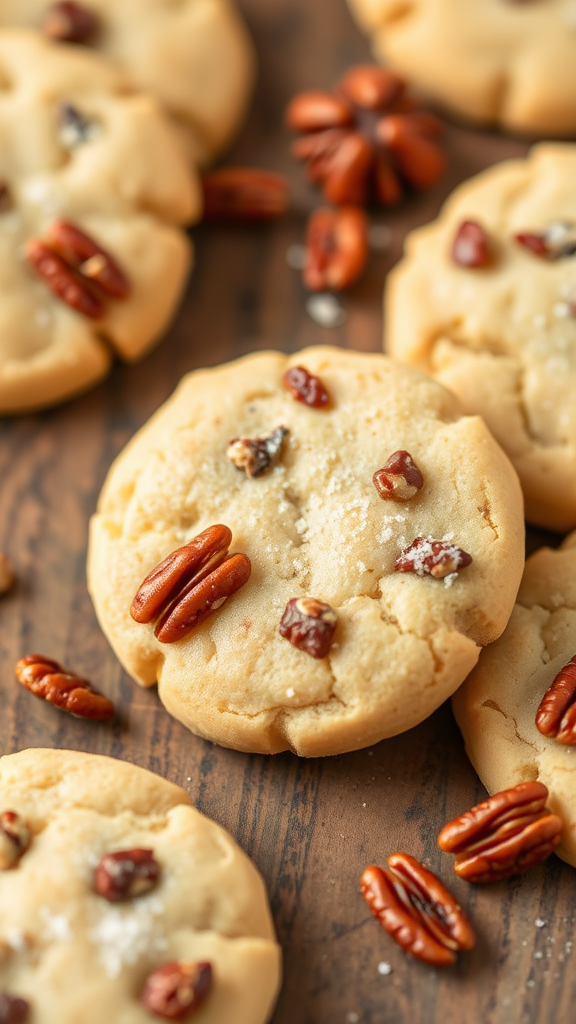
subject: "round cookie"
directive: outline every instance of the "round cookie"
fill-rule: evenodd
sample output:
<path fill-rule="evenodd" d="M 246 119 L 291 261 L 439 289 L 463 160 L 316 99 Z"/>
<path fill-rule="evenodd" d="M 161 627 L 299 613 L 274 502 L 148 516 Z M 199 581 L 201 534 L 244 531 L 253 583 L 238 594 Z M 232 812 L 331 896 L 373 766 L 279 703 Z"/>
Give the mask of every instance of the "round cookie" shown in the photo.
<path fill-rule="evenodd" d="M 576 145 L 546 143 L 535 147 L 527 159 L 501 163 L 460 186 L 447 202 L 436 221 L 412 233 L 406 241 L 405 257 L 389 276 L 386 294 L 386 346 L 393 356 L 427 372 L 456 393 L 467 413 L 480 413 L 516 467 L 524 492 L 527 518 L 547 528 L 565 531 L 576 526 L 576 369 Z M 476 222 L 487 235 L 489 265 L 477 267 L 457 265 L 451 252 L 463 222 Z M 544 242 L 548 236 L 550 251 L 537 255 L 530 247 Z M 517 234 L 529 236 L 522 245 L 516 238 Z"/>
<path fill-rule="evenodd" d="M 27 30 L 0 31 L 0 260 L 0 413 L 40 408 L 73 395 L 106 376 L 115 354 L 128 361 L 139 358 L 157 341 L 173 313 L 186 278 L 190 260 L 190 243 L 179 226 L 199 216 L 200 200 L 197 177 L 190 171 L 177 139 L 155 99 L 131 92 L 123 76 L 108 62 L 84 49 L 54 44 Z M 114 258 L 128 279 L 130 291 L 126 298 L 104 296 L 103 309 L 94 319 L 79 312 L 51 290 L 27 257 L 28 245 L 43 244 L 60 220 L 78 227 Z"/>
<path fill-rule="evenodd" d="M 542 734 L 535 725 L 535 716 L 542 698 L 559 672 L 576 655 L 576 533 L 572 533 L 558 550 L 541 549 L 528 559 L 516 604 L 509 623 L 501 638 L 481 654 L 478 665 L 453 698 L 454 712 L 465 740 L 467 753 L 488 791 L 494 793 L 525 781 L 536 780 L 548 786 L 550 794 L 547 806 L 562 818 L 565 825 L 562 844 L 555 852 L 576 867 L 576 750 Z"/>
<path fill-rule="evenodd" d="M 263 1024 L 268 1020 L 279 986 L 281 964 L 263 882 L 255 867 L 222 828 L 196 811 L 185 791 L 161 778 L 125 762 L 77 752 L 32 749 L 0 759 L 0 913 L 0 995 L 26 1000 L 36 1024 L 102 1024 L 103 1020 L 127 1024 L 144 1024 L 165 1018 L 149 1012 L 140 1001 L 147 977 L 167 962 L 211 964 L 212 984 L 195 1019 L 202 1024 Z M 157 870 L 132 876 L 98 866 L 108 853 L 150 849 Z M 29 845 L 23 851 L 2 832 L 2 823 L 23 836 L 29 831 Z M 6 821 L 6 810 L 19 815 L 16 825 Z M 140 893 L 132 896 L 124 881 Z"/>
<path fill-rule="evenodd" d="M 475 0 L 348 0 L 360 22 L 372 35 L 376 54 L 450 109 L 479 122 L 500 124 L 514 131 L 551 136 L 572 134 L 576 129 L 576 17 L 574 5 L 568 0 L 484 0 L 480 3 Z"/>
<path fill-rule="evenodd" d="M 464 679 L 477 660 L 480 646 L 495 639 L 505 626 L 515 598 L 523 564 L 522 504 L 516 474 L 480 419 L 463 417 L 453 396 L 430 379 L 387 358 L 320 347 L 287 356 L 275 352 L 256 353 L 228 365 L 188 374 L 172 397 L 130 443 L 112 467 L 91 524 L 88 573 L 91 592 L 101 625 L 125 669 L 143 686 L 157 685 L 165 707 L 195 733 L 240 750 L 274 753 L 288 748 L 303 756 L 334 754 L 368 745 L 412 727 L 431 713 Z M 247 582 L 184 638 L 168 644 L 156 638 L 153 623 L 136 622 L 130 615 L 131 602 L 143 579 L 162 559 L 216 523 L 229 528 L 241 570 L 247 555 L 253 569 Z M 440 540 L 454 552 L 460 547 L 474 562 L 443 579 L 396 570 L 395 562 L 417 537 Z M 393 453 L 408 451 L 423 476 L 423 487 L 404 500 L 382 498 L 371 479 Z M 228 457 L 239 453 L 229 442 L 238 438 L 267 439 L 275 454 L 267 469 L 252 478 Z M 321 380 L 331 404 L 315 409 L 295 399 L 282 378 L 299 365 Z M 427 570 L 411 549 L 407 568 Z"/>
<path fill-rule="evenodd" d="M 88 9 L 97 19 L 98 28 L 85 41 L 85 45 L 112 59 L 137 88 L 156 96 L 168 110 L 194 163 L 210 161 L 223 149 L 237 129 L 245 113 L 254 78 L 254 58 L 252 45 L 244 24 L 231 0 L 88 0 L 80 5 Z M 46 0 L 0 0 L 0 26 L 42 29 L 51 11 L 59 5 Z"/>

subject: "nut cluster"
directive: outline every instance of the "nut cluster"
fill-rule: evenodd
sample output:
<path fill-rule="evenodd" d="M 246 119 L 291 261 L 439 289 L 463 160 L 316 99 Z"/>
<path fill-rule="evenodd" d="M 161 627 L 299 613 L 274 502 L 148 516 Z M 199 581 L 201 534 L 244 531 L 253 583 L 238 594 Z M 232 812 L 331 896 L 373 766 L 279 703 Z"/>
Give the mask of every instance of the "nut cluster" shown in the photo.
<path fill-rule="evenodd" d="M 57 662 L 42 655 L 33 654 L 20 659 L 15 667 L 15 674 L 21 685 L 39 697 L 58 708 L 81 718 L 101 721 L 110 719 L 114 713 L 114 706 L 110 700 L 96 691 L 89 682 L 73 673 L 68 672 Z"/>

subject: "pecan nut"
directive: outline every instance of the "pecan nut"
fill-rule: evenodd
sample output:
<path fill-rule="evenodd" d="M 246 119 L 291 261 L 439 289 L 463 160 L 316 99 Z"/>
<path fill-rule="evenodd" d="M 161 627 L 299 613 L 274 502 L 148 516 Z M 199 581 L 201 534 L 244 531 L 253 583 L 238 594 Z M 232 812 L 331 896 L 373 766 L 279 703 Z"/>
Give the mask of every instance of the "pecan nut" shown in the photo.
<path fill-rule="evenodd" d="M 539 782 L 525 782 L 497 794 L 446 824 L 438 836 L 438 844 L 443 851 L 456 854 L 455 872 L 469 882 L 484 883 L 504 879 L 524 872 L 544 861 L 561 841 L 562 820 L 545 808 L 548 788 Z"/>
<path fill-rule="evenodd" d="M 86 42 L 95 34 L 99 26 L 98 19 L 92 10 L 72 0 L 64 0 L 51 4 L 43 19 L 42 28 L 44 34 L 55 41 L 81 43 Z"/>
<path fill-rule="evenodd" d="M 291 598 L 286 606 L 279 625 L 279 633 L 294 646 L 315 658 L 324 658 L 329 652 L 338 619 L 337 612 L 328 604 L 311 597 Z"/>
<path fill-rule="evenodd" d="M 373 474 L 373 481 L 377 491 L 382 499 L 402 502 L 412 499 L 423 486 L 423 476 L 409 452 L 402 449 L 392 454 L 382 467 Z"/>
<path fill-rule="evenodd" d="M 282 175 L 250 167 L 225 167 L 204 175 L 202 179 L 203 197 L 203 215 L 206 220 L 235 220 L 264 221 L 282 216 L 289 208 L 289 197 L 287 179 Z"/>
<path fill-rule="evenodd" d="M 126 299 L 130 292 L 130 285 L 126 276 L 114 258 L 88 234 L 69 222 L 61 220 L 51 222 L 48 231 L 48 242 L 57 253 L 73 268 L 79 271 L 82 277 L 95 284 L 108 296 L 118 299 Z"/>
<path fill-rule="evenodd" d="M 303 272 L 305 286 L 312 291 L 335 290 L 342 290 L 353 284 L 362 273 L 368 257 L 368 244 L 367 240 L 368 222 L 363 210 L 353 207 L 343 207 L 339 209 L 322 208 L 313 212 L 308 220 L 306 243 L 306 261 Z"/>
<path fill-rule="evenodd" d="M 288 389 L 295 400 L 316 409 L 326 409 L 330 404 L 330 397 L 322 381 L 303 367 L 297 366 L 286 371 L 283 378 L 283 384 Z"/>
<path fill-rule="evenodd" d="M 460 266 L 468 268 L 486 268 L 492 261 L 488 236 L 485 230 L 481 224 L 472 220 L 466 220 L 460 224 L 453 241 L 451 254 L 454 263 Z"/>
<path fill-rule="evenodd" d="M 160 877 L 160 867 L 151 849 L 134 848 L 134 849 L 104 854 L 95 870 L 94 883 L 96 892 L 110 902 L 121 902 L 147 893 L 157 885 Z"/>
<path fill-rule="evenodd" d="M 0 1024 L 25 1024 L 29 1020 L 30 1010 L 30 1004 L 24 999 L 10 994 L 6 992 L 0 992 Z"/>
<path fill-rule="evenodd" d="M 418 537 L 409 546 L 402 550 L 395 563 L 395 572 L 412 573 L 422 577 L 429 575 L 439 580 L 457 573 L 460 569 L 468 567 L 473 561 L 472 556 L 455 545 L 446 541 L 440 541 L 424 537 Z"/>
<path fill-rule="evenodd" d="M 13 811 L 7 810 L 0 813 L 0 870 L 8 870 L 16 866 L 28 848 L 31 840 L 30 831 L 20 815 Z"/>
<path fill-rule="evenodd" d="M 52 247 L 38 239 L 29 239 L 26 244 L 25 249 L 28 262 L 56 296 L 73 309 L 90 319 L 99 320 L 104 314 L 104 304 L 81 274 L 72 269 Z"/>
<path fill-rule="evenodd" d="M 8 592 L 13 586 L 15 577 L 10 563 L 7 557 L 0 551 L 0 595 Z"/>
<path fill-rule="evenodd" d="M 558 221 L 551 223 L 543 232 L 522 232 L 515 234 L 514 238 L 517 243 L 535 256 L 553 261 L 573 256 L 576 252 L 576 225 L 571 222 Z"/>
<path fill-rule="evenodd" d="M 151 571 L 141 584 L 132 602 L 130 613 L 135 622 L 146 623 L 158 620 L 154 633 L 161 643 L 173 643 L 183 638 L 247 582 L 251 573 L 251 562 L 245 554 L 227 555 L 232 536 L 228 527 L 219 524 L 208 528 L 187 544 L 171 553 Z"/>
<path fill-rule="evenodd" d="M 455 963 L 457 951 L 472 949 L 475 943 L 475 934 L 461 907 L 436 876 L 423 867 L 417 860 L 408 854 L 397 853 L 388 858 L 389 870 L 374 866 L 367 867 L 361 877 L 362 894 L 372 912 L 384 929 L 402 948 L 419 959 L 437 966 L 446 966 Z"/>
<path fill-rule="evenodd" d="M 157 969 L 148 976 L 140 998 L 146 1009 L 158 1016 L 170 1020 L 181 1020 L 193 1015 L 204 1003 L 211 992 L 213 981 L 212 965 L 208 962 L 170 962 Z"/>
<path fill-rule="evenodd" d="M 57 661 L 35 654 L 20 659 L 15 667 L 16 678 L 23 686 L 37 696 L 58 708 L 81 718 L 101 721 L 110 719 L 114 713 L 114 705 L 110 700 L 96 691 L 89 682 L 75 674 L 67 672 Z"/>
<path fill-rule="evenodd" d="M 227 449 L 227 456 L 238 469 L 245 472 L 247 476 L 251 478 L 262 474 L 267 470 L 280 453 L 284 439 L 289 432 L 287 428 L 280 426 L 268 435 L 256 438 L 238 437 L 231 439 Z"/>
<path fill-rule="evenodd" d="M 554 739 L 561 744 L 569 746 L 576 745 L 576 655 L 563 667 L 553 680 L 552 684 L 542 699 L 536 715 L 536 726 L 543 735 Z"/>

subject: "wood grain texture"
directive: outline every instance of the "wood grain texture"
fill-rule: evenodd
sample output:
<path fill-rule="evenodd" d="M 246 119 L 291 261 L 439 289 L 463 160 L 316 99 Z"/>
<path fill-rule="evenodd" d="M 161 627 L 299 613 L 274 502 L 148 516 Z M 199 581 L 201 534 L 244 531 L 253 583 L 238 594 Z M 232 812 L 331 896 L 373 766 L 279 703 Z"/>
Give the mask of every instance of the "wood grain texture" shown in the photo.
<path fill-rule="evenodd" d="M 287 754 L 268 759 L 221 749 L 192 736 L 161 708 L 155 692 L 137 689 L 120 668 L 98 627 L 85 584 L 87 525 L 110 462 L 133 433 L 170 394 L 182 374 L 195 367 L 219 363 L 257 348 L 276 347 L 288 352 L 321 341 L 373 352 L 380 348 L 382 279 L 399 256 L 405 231 L 433 217 L 455 183 L 502 158 L 526 152 L 526 143 L 452 124 L 447 129 L 450 170 L 436 188 L 377 218 L 393 231 L 390 250 L 372 256 L 368 272 L 344 300 L 349 320 L 338 330 L 322 330 L 307 317 L 300 277 L 286 266 L 286 247 L 302 240 L 305 215 L 318 201 L 289 155 L 289 138 L 281 123 L 284 103 L 299 88 L 329 85 L 351 63 L 368 59 L 368 45 L 356 30 L 342 0 L 240 0 L 260 56 L 260 81 L 253 113 L 229 161 L 258 164 L 290 175 L 294 212 L 276 225 L 256 228 L 202 226 L 195 231 L 197 267 L 177 319 L 163 344 L 137 367 L 117 367 L 100 388 L 52 412 L 0 422 L 0 548 L 10 555 L 18 575 L 17 589 L 0 603 L 0 750 L 4 753 L 34 745 L 73 748 L 125 757 L 186 787 L 201 810 L 227 827 L 256 862 L 266 879 L 285 960 L 285 983 L 273 1021 L 278 1024 L 566 1024 L 574 1020 L 574 872 L 555 858 L 523 878 L 482 888 L 469 887 L 454 876 L 450 859 L 436 848 L 435 836 L 444 822 L 481 798 L 484 792 L 468 762 L 448 705 L 412 732 L 364 751 L 331 759 L 304 761 Z M 470 913 L 478 932 L 478 948 L 448 971 L 438 972 L 407 958 L 377 926 L 359 895 L 359 877 L 364 866 L 400 849 L 411 852 L 440 875 Z M 12 675 L 18 657 L 37 650 L 82 673 L 118 704 L 119 716 L 112 726 L 83 723 L 55 711 L 19 688 Z M 532 530 L 529 548 L 559 539 Z M 379 975 L 378 963 L 389 962 L 393 973 Z"/>

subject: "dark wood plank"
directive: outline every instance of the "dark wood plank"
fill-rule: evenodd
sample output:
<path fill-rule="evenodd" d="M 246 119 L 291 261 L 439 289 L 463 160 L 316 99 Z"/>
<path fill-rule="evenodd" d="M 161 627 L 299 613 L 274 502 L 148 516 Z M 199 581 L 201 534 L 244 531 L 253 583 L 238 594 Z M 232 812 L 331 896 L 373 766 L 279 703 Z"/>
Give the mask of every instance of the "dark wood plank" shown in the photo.
<path fill-rule="evenodd" d="M 373 256 L 366 276 L 345 299 L 348 322 L 337 330 L 321 330 L 305 313 L 303 288 L 284 260 L 287 246 L 302 239 L 306 212 L 319 201 L 291 160 L 281 114 L 286 100 L 299 88 L 329 85 L 350 63 L 368 59 L 368 45 L 355 28 L 342 0 L 240 0 L 256 40 L 261 65 L 258 94 L 250 120 L 230 159 L 280 169 L 290 175 L 294 212 L 278 225 L 254 229 L 204 226 L 194 231 L 198 251 L 197 268 L 177 319 L 164 343 L 138 367 L 118 367 L 97 390 L 52 412 L 0 422 L 0 549 L 10 553 L 18 572 L 19 586 L 0 606 L 1 752 L 37 745 L 74 748 L 124 757 L 186 786 L 200 809 L 228 827 L 264 872 L 285 957 L 285 983 L 273 1024 L 462 1024 L 561 1024 L 572 1021 L 576 984 L 571 966 L 576 898 L 572 870 L 556 859 L 513 883 L 473 889 L 456 880 L 449 861 L 436 847 L 435 836 L 444 821 L 481 798 L 484 792 L 467 760 L 448 705 L 412 732 L 368 750 L 331 759 L 304 761 L 287 754 L 268 759 L 221 749 L 192 736 L 162 710 L 155 693 L 137 689 L 120 669 L 97 625 L 85 583 L 86 527 L 110 462 L 131 435 L 170 393 L 183 373 L 198 366 L 219 363 L 256 348 L 275 347 L 288 351 L 321 341 L 374 352 L 381 346 L 381 287 L 386 272 L 399 256 L 406 230 L 431 218 L 455 183 L 500 159 L 527 151 L 526 143 L 452 124 L 446 129 L 451 169 L 437 188 L 378 218 L 393 231 L 390 250 Z M 445 878 L 471 914 L 479 932 L 479 946 L 453 969 L 440 974 L 404 956 L 376 926 L 358 893 L 359 874 L 367 862 L 380 861 L 397 848 L 412 852 Z M 117 702 L 122 714 L 112 727 L 89 725 L 57 713 L 18 688 L 11 675 L 16 658 L 37 649 L 88 676 Z M 559 540 L 540 531 L 530 531 L 529 547 Z M 381 961 L 391 964 L 391 974 L 378 974 Z"/>

